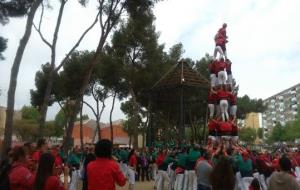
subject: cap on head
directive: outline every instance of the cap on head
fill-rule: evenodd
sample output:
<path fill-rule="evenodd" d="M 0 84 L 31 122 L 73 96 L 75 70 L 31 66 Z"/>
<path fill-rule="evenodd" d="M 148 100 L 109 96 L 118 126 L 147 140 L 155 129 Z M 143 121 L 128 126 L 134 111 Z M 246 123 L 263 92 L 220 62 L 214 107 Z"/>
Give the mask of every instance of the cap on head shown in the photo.
<path fill-rule="evenodd" d="M 223 28 L 226 28 L 227 26 L 227 24 L 225 23 L 223 23 Z"/>

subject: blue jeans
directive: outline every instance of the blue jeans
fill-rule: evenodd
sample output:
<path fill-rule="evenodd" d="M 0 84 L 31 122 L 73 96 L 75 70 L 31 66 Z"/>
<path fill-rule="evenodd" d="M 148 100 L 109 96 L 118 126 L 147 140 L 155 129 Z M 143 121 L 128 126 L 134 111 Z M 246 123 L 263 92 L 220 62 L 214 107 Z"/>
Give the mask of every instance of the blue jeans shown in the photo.
<path fill-rule="evenodd" d="M 211 190 L 211 188 L 207 186 L 200 184 L 198 184 L 197 190 Z"/>

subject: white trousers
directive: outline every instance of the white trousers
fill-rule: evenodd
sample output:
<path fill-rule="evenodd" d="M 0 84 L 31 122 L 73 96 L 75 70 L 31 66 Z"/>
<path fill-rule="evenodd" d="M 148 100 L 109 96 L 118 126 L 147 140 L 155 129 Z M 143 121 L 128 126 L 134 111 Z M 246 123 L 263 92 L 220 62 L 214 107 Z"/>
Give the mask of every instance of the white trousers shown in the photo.
<path fill-rule="evenodd" d="M 195 173 L 195 170 L 188 170 L 188 190 L 197 190 L 197 177 Z"/>
<path fill-rule="evenodd" d="M 186 169 L 184 172 L 184 179 L 183 186 L 183 190 L 187 190 L 188 188 L 188 172 Z"/>
<path fill-rule="evenodd" d="M 129 184 L 134 185 L 135 183 L 135 171 L 129 167 L 128 168 L 128 173 L 127 171 L 128 180 Z"/>
<path fill-rule="evenodd" d="M 228 101 L 226 100 L 220 100 L 220 107 L 222 119 L 224 122 L 227 118 L 227 120 L 229 119 L 228 110 Z"/>
<path fill-rule="evenodd" d="M 237 105 L 232 105 L 230 108 L 230 115 L 232 115 L 235 119 L 237 110 Z"/>
<path fill-rule="evenodd" d="M 220 46 L 216 46 L 214 50 L 214 59 L 218 58 L 217 57 L 217 53 L 221 54 L 218 56 L 220 57 L 226 57 L 221 47 Z"/>
<path fill-rule="evenodd" d="M 175 183 L 174 190 L 183 190 L 183 184 L 184 178 L 184 174 L 177 174 L 176 177 Z"/>
<path fill-rule="evenodd" d="M 169 173 L 170 179 L 170 189 L 173 190 L 175 186 L 176 176 L 175 171 L 174 170 L 170 170 L 170 175 Z"/>
<path fill-rule="evenodd" d="M 231 85 L 229 86 L 232 87 L 233 79 L 232 74 L 228 74 L 227 77 L 227 84 Z"/>
<path fill-rule="evenodd" d="M 217 79 L 216 74 L 210 74 L 211 86 L 214 87 L 216 86 Z"/>
<path fill-rule="evenodd" d="M 157 167 L 156 163 L 153 163 L 152 166 L 152 176 L 155 181 L 157 177 Z"/>
<path fill-rule="evenodd" d="M 126 163 L 122 163 L 121 161 L 120 166 L 120 168 L 122 172 L 124 175 L 125 176 L 129 175 L 127 174 L 128 172 L 128 167 Z"/>
<path fill-rule="evenodd" d="M 157 190 L 164 190 L 164 184 L 166 181 L 167 187 L 168 188 L 166 189 L 171 190 L 170 187 L 171 187 L 170 184 L 170 179 L 167 173 L 167 171 L 159 170 L 158 169 L 158 174 L 159 178 L 158 181 Z"/>
<path fill-rule="evenodd" d="M 69 186 L 69 190 L 76 190 L 77 188 L 77 183 L 79 182 L 80 174 L 80 170 L 74 170 L 76 171 L 72 171 L 71 177 L 71 181 Z"/>
<path fill-rule="evenodd" d="M 209 112 L 210 113 L 209 116 L 211 118 L 213 118 L 214 114 L 214 109 L 215 111 L 214 106 L 214 104 L 208 104 Z"/>
<path fill-rule="evenodd" d="M 219 85 L 220 85 L 224 84 L 225 86 L 226 82 L 226 78 L 227 76 L 226 71 L 222 70 L 224 71 L 219 71 L 218 74 L 218 81 Z"/>

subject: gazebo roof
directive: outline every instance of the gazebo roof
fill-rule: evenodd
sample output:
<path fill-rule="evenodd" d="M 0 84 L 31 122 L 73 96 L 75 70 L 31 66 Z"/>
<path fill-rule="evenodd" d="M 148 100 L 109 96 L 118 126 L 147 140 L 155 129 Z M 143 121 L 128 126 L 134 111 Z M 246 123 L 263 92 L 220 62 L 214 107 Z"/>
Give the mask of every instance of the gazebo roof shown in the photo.
<path fill-rule="evenodd" d="M 208 80 L 199 73 L 190 67 L 190 66 L 187 62 L 183 61 L 180 61 L 172 67 L 170 69 L 162 78 L 155 83 L 151 90 L 160 90 L 160 89 L 176 87 L 181 86 L 187 86 L 205 88 L 209 88 L 210 84 Z"/>

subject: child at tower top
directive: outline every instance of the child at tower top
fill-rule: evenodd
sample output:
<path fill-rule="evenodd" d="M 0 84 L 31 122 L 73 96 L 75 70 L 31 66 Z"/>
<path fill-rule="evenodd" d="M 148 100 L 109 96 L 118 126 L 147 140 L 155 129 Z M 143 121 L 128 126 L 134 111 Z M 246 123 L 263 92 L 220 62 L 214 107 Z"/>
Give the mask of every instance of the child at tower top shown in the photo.
<path fill-rule="evenodd" d="M 224 23 L 221 28 L 220 28 L 215 36 L 215 41 L 216 45 L 214 53 L 214 57 L 215 59 L 218 51 L 223 57 L 224 55 L 225 59 L 227 59 L 226 48 L 226 43 L 228 42 L 226 32 L 227 25 L 228 24 Z"/>

